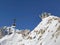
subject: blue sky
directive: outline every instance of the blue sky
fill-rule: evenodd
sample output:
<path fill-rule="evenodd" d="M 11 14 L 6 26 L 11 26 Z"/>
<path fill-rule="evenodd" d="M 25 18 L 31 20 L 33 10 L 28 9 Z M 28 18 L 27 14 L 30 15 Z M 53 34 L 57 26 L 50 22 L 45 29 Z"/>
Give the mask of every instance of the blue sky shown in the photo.
<path fill-rule="evenodd" d="M 28 29 L 32 30 L 38 25 L 41 20 L 39 17 L 39 13 L 40 14 L 43 12 L 47 12 L 52 13 L 52 14 L 60 17 L 60 0 L 53 0 L 55 1 L 51 0 L 0 0 L 0 27 L 7 25 L 5 26 L 11 26 L 13 22 L 13 19 L 16 18 L 16 25 L 18 29 Z"/>

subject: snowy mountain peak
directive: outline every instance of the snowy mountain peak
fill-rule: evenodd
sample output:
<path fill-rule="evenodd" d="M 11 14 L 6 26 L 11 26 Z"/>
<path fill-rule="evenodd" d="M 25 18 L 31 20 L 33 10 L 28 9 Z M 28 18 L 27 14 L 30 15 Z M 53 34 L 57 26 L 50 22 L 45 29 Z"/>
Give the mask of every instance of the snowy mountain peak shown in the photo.
<path fill-rule="evenodd" d="M 42 13 L 43 16 L 40 18 L 43 18 L 41 22 L 30 32 L 29 30 L 18 30 L 12 27 L 9 27 L 6 29 L 9 30 L 9 28 L 11 28 L 11 32 L 13 32 L 9 35 L 4 36 L 1 40 L 0 38 L 0 45 L 53 45 L 51 44 L 56 45 L 60 45 L 60 17 L 50 15 L 50 13 L 48 13 L 49 15 L 48 17 L 46 12 L 45 14 L 44 12 L 44 16 Z M 14 34 L 14 29 L 16 32 Z M 9 32 L 10 31 L 8 31 L 8 32 Z"/>

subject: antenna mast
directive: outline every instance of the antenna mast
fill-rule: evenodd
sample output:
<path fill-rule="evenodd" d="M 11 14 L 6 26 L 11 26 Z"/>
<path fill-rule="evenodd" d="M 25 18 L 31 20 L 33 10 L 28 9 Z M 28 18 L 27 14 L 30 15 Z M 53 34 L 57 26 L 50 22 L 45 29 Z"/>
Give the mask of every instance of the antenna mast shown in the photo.
<path fill-rule="evenodd" d="M 13 19 L 14 23 L 13 21 L 13 26 L 17 27 L 16 26 L 16 19 Z"/>

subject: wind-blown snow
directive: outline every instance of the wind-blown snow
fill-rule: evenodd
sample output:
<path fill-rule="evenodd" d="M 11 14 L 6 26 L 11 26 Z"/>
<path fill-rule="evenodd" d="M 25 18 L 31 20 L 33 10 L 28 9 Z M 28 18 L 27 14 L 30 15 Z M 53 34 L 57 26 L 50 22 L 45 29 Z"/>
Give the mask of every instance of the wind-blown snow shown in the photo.
<path fill-rule="evenodd" d="M 26 36 L 24 34 L 21 33 L 16 33 L 19 32 L 19 30 L 18 30 L 12 27 L 10 27 L 12 31 L 12 34 L 4 36 L 3 38 L 0 39 L 0 45 L 60 45 L 60 18 L 55 16 L 50 16 L 43 19 L 42 19 L 42 21 L 38 24 L 38 26 Z M 6 28 L 9 30 L 9 27 Z M 16 31 L 17 30 L 17 32 Z M 21 32 L 21 31 L 20 31 Z"/>

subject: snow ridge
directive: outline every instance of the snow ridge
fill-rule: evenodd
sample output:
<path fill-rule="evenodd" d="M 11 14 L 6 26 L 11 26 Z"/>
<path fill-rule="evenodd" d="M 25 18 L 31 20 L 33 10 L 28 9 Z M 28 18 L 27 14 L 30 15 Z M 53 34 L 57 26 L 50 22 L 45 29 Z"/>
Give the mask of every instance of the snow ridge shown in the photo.
<path fill-rule="evenodd" d="M 31 31 L 22 31 L 22 32 L 21 34 L 21 30 L 18 30 L 14 28 L 11 26 L 11 27 L 7 27 L 7 30 L 9 30 L 9 28 L 11 28 L 11 30 L 12 34 L 4 36 L 4 37 L 0 39 L 0 45 L 53 45 L 51 44 L 56 45 L 60 45 L 60 18 L 59 17 L 50 15 L 50 16 L 47 17 L 42 19 L 42 20 L 33 31 L 29 32 Z"/>

